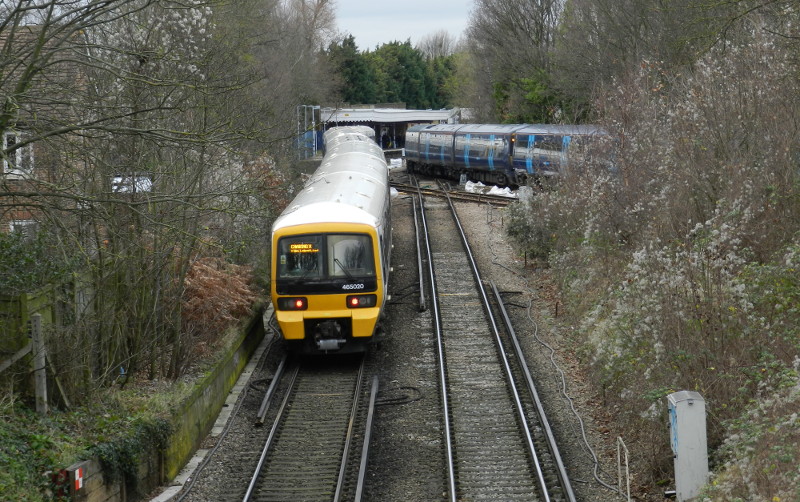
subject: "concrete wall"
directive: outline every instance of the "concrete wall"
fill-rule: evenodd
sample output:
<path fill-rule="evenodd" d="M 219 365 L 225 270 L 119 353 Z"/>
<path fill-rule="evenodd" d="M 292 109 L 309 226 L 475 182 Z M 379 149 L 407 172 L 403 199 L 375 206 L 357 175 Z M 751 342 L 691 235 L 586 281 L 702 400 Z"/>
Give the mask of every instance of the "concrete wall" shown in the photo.
<path fill-rule="evenodd" d="M 193 393 L 181 407 L 173 421 L 174 431 L 170 439 L 170 444 L 164 452 L 164 478 L 171 480 L 176 476 L 202 442 L 210 430 L 231 389 L 264 336 L 264 327 L 262 319 L 263 310 L 259 309 L 256 315 L 238 341 L 225 355 L 217 366 L 202 380 L 197 384 Z"/>
<path fill-rule="evenodd" d="M 100 502 L 127 502 L 140 500 L 164 483 L 173 479 L 192 456 L 210 431 L 227 397 L 250 358 L 264 337 L 263 308 L 260 308 L 237 339 L 220 359 L 213 369 L 197 382 L 190 396 L 177 407 L 172 420 L 173 431 L 164 450 L 152 452 L 140 460 L 137 480 L 112 481 L 103 473 L 101 464 L 96 458 L 74 464 L 63 471 L 61 476 L 66 493 L 71 495 L 73 501 Z"/>

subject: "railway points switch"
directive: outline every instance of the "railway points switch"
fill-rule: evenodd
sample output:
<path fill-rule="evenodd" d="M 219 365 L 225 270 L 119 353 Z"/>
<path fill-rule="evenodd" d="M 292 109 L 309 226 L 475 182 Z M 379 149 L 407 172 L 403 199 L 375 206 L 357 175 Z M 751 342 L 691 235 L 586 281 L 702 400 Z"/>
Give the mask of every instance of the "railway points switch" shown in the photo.
<path fill-rule="evenodd" d="M 674 456 L 674 465 L 676 485 L 676 495 L 678 501 L 690 501 L 696 498 L 707 481 L 708 473 L 708 461 L 706 427 L 706 416 L 705 401 L 699 393 L 692 391 L 680 391 L 667 395 L 669 417 L 670 439 L 671 446 Z"/>

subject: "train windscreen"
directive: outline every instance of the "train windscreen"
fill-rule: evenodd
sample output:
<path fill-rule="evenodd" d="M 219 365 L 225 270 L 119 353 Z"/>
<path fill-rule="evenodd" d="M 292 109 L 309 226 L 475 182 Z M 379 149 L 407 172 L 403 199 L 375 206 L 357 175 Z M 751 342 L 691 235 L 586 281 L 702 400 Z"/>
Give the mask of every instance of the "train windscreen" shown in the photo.
<path fill-rule="evenodd" d="M 278 279 L 290 279 L 307 278 L 312 280 L 329 279 L 375 277 L 376 273 L 372 251 L 371 236 L 363 234 L 308 234 L 298 236 L 284 237 L 279 240 L 277 275 Z"/>

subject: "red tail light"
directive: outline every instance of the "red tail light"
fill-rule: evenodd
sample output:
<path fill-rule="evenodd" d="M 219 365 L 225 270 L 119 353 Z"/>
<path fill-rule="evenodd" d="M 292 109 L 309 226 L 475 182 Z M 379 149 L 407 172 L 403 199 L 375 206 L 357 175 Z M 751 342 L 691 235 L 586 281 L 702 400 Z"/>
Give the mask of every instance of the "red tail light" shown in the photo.
<path fill-rule="evenodd" d="M 373 294 L 368 295 L 350 295 L 346 297 L 346 304 L 348 308 L 364 308 L 375 307 L 377 303 L 377 296 Z"/>
<path fill-rule="evenodd" d="M 306 310 L 308 306 L 307 298 L 303 297 L 295 297 L 291 298 L 278 298 L 278 309 L 285 311 L 291 311 Z"/>

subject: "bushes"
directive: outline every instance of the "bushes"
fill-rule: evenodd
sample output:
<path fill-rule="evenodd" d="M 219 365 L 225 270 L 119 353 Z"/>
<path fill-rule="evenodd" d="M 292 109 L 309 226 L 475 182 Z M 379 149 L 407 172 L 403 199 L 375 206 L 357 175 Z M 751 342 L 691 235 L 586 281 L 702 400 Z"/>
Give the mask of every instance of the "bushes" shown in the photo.
<path fill-rule="evenodd" d="M 55 238 L 43 232 L 32 237 L 20 232 L 0 233 L 0 292 L 10 295 L 15 295 L 25 292 L 31 292 L 53 282 L 57 282 L 69 276 L 74 263 L 70 260 L 57 254 L 54 242 Z"/>
<path fill-rule="evenodd" d="M 253 281 L 252 272 L 249 268 L 228 263 L 221 259 L 208 257 L 199 259 L 193 262 L 186 277 L 182 306 L 182 318 L 185 333 L 190 337 L 195 356 L 215 346 L 228 327 L 234 325 L 250 313 L 258 297 L 252 285 Z"/>
<path fill-rule="evenodd" d="M 141 460 L 147 455 L 160 450 L 166 445 L 172 428 L 166 419 L 158 418 L 145 419 L 141 418 L 132 418 L 121 422 L 128 428 L 125 434 L 121 434 L 102 443 L 95 445 L 88 450 L 90 454 L 97 457 L 102 462 L 104 476 L 108 476 L 109 482 L 118 482 L 124 480 L 132 481 L 137 479 L 139 475 L 138 471 Z"/>
<path fill-rule="evenodd" d="M 525 223 L 515 230 L 515 237 L 533 252 L 547 256 L 561 282 L 564 295 L 592 358 L 593 379 L 617 414 L 622 436 L 643 439 L 637 456 L 648 462 L 651 482 L 671 476 L 671 458 L 667 442 L 665 394 L 683 389 L 700 391 L 709 403 L 709 445 L 717 450 L 753 403 L 771 402 L 788 393 L 780 389 L 797 381 L 799 285 L 800 205 L 800 172 L 797 168 L 800 136 L 796 120 L 800 106 L 797 80 L 786 77 L 797 73 L 793 52 L 760 30 L 742 30 L 740 43 L 713 50 L 682 75 L 645 61 L 636 73 L 621 80 L 598 101 L 609 130 L 618 142 L 614 173 L 590 167 L 568 173 L 554 192 L 538 198 L 514 218 Z M 729 457 L 729 467 L 753 461 L 756 469 L 769 469 L 769 455 L 746 455 L 737 461 Z M 786 423 L 781 407 L 771 407 L 765 422 Z M 734 447 L 719 451 L 733 455 Z M 735 476 L 724 476 L 729 486 Z"/>
<path fill-rule="evenodd" d="M 793 385 L 756 402 L 742 417 L 731 422 L 729 429 L 730 434 L 721 448 L 721 453 L 727 460 L 704 494 L 706 500 L 725 500 L 742 502 L 753 500 L 768 500 L 779 501 L 797 500 L 800 495 L 800 471 L 796 468 L 800 462 L 800 422 L 797 411 L 800 400 L 800 387 Z M 795 365 L 794 372 L 800 369 Z"/>
<path fill-rule="evenodd" d="M 61 443 L 58 438 L 62 431 L 54 431 L 43 424 L 35 428 L 30 426 L 37 423 L 37 417 L 32 411 L 11 405 L 4 401 L 0 406 L 4 415 L 0 421 L 0 494 L 5 500 L 32 501 L 44 500 L 42 493 L 51 492 L 51 482 L 49 477 L 43 473 L 52 472 L 59 467 L 61 460 Z M 10 420 L 10 415 L 19 415 L 20 420 Z"/>

